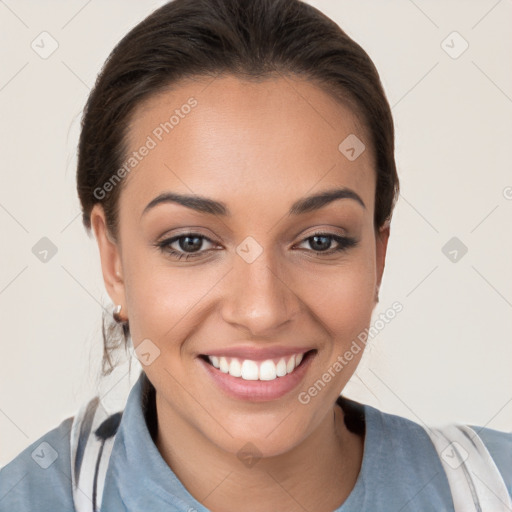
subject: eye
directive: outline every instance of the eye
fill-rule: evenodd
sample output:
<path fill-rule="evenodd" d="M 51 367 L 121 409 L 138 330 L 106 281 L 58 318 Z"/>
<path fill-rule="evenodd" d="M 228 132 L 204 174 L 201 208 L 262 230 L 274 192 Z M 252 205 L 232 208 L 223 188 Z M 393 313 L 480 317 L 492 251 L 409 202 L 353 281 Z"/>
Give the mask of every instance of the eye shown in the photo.
<path fill-rule="evenodd" d="M 184 259 L 187 261 L 198 257 L 212 249 L 201 250 L 204 241 L 214 245 L 214 242 L 207 237 L 196 233 L 186 233 L 156 243 L 155 245 L 164 253 L 178 260 Z M 309 243 L 314 253 L 321 256 L 341 252 L 357 245 L 357 240 L 353 238 L 330 233 L 321 232 L 317 232 L 303 240 L 302 243 Z M 337 245 L 334 249 L 330 247 L 334 240 Z"/>
<path fill-rule="evenodd" d="M 179 260 L 183 258 L 189 260 L 199 256 L 208 251 L 203 250 L 199 250 L 202 246 L 204 241 L 213 244 L 213 242 L 208 238 L 197 233 L 186 233 L 181 235 L 164 240 L 155 244 L 163 252 Z M 172 248 L 173 244 L 177 244 L 178 248 Z"/>
<path fill-rule="evenodd" d="M 309 243 L 315 253 L 321 255 L 328 255 L 346 250 L 357 245 L 357 240 L 353 238 L 330 233 L 318 232 L 304 239 L 302 243 Z M 338 244 L 335 248 L 331 249 L 331 245 L 333 240 Z"/>

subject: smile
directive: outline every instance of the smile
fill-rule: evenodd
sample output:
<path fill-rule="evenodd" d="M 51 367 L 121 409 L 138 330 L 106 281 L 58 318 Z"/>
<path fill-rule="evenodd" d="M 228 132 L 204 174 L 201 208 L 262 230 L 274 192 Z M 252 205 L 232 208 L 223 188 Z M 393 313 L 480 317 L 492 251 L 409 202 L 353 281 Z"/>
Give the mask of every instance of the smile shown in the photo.
<path fill-rule="evenodd" d="M 302 383 L 319 350 L 313 349 L 283 347 L 268 348 L 251 347 L 232 347 L 212 353 L 199 355 L 196 359 L 214 387 L 228 396 L 240 400 L 258 402 L 276 400 L 289 394 Z"/>
<path fill-rule="evenodd" d="M 245 380 L 253 380 L 270 381 L 287 375 L 293 372 L 300 364 L 304 357 L 305 353 L 299 353 L 288 356 L 272 359 L 268 359 L 261 361 L 257 361 L 249 359 L 242 359 L 234 357 L 216 356 L 204 356 L 210 364 L 224 373 Z"/>
<path fill-rule="evenodd" d="M 298 349 L 294 354 L 289 351 L 277 350 L 273 354 L 267 351 L 265 358 L 262 351 L 240 350 L 232 350 L 230 355 L 223 355 L 224 350 L 211 355 L 204 354 L 199 356 L 197 360 L 208 378 L 216 388 L 232 398 L 254 402 L 259 402 L 278 399 L 290 393 L 301 384 L 318 352 L 315 348 L 305 352 Z"/>

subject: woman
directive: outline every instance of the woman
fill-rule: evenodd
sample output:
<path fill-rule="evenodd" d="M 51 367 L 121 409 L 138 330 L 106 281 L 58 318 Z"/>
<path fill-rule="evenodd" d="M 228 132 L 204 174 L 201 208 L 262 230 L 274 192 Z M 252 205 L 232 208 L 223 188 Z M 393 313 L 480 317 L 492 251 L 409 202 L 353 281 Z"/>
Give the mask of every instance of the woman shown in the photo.
<path fill-rule="evenodd" d="M 69 418 L 20 454 L 0 473 L 0 510 L 71 510 L 85 506 L 102 510 L 259 511 L 370 511 L 454 510 L 450 473 L 422 425 L 340 396 L 364 352 L 364 331 L 369 327 L 383 273 L 392 212 L 399 188 L 394 159 L 394 136 L 391 112 L 375 68 L 368 55 L 333 22 L 312 7 L 297 0 L 174 0 L 155 11 L 126 35 L 109 56 L 85 107 L 80 139 L 77 181 L 85 228 L 93 231 L 98 243 L 105 286 L 115 306 L 113 316 L 144 367 L 123 411 L 105 418 L 94 399 L 73 418 Z M 474 426 L 488 451 L 510 495 L 512 487 L 511 434 Z M 105 333 L 105 364 L 110 365 L 110 349 L 116 342 L 111 331 Z M 507 506 L 500 494 L 492 510 Z"/>

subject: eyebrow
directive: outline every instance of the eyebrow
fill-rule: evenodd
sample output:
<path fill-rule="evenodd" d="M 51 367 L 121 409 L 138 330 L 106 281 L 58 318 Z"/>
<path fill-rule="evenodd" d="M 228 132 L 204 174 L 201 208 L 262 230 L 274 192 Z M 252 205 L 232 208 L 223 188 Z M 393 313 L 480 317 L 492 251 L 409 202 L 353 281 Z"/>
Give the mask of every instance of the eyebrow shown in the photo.
<path fill-rule="evenodd" d="M 175 203 L 194 210 L 201 213 L 224 216 L 231 216 L 229 209 L 225 203 L 201 196 L 195 195 L 185 195 L 169 192 L 165 192 L 154 198 L 143 210 L 141 217 L 156 206 L 163 203 Z M 336 200 L 343 199 L 350 199 L 354 200 L 366 209 L 364 202 L 356 192 L 348 188 L 337 188 L 323 191 L 319 193 L 299 199 L 290 208 L 288 215 L 299 215 L 320 209 L 325 206 Z"/>

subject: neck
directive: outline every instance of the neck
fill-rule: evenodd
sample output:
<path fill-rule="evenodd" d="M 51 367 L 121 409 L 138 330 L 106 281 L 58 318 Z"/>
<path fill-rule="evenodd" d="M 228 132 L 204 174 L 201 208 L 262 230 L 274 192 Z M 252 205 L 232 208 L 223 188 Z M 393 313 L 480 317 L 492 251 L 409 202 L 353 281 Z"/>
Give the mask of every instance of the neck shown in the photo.
<path fill-rule="evenodd" d="M 157 392 L 156 403 L 158 430 L 155 443 L 162 456 L 191 495 L 213 512 L 232 512 L 242 510 L 247 512 L 313 510 L 317 512 L 331 512 L 344 502 L 355 485 L 362 461 L 364 438 L 351 432 L 346 428 L 343 409 L 336 404 L 313 433 L 301 443 L 285 453 L 277 456 L 261 458 L 255 464 L 244 466 L 235 454 L 221 450 L 196 430 L 191 428 L 163 402 Z"/>

